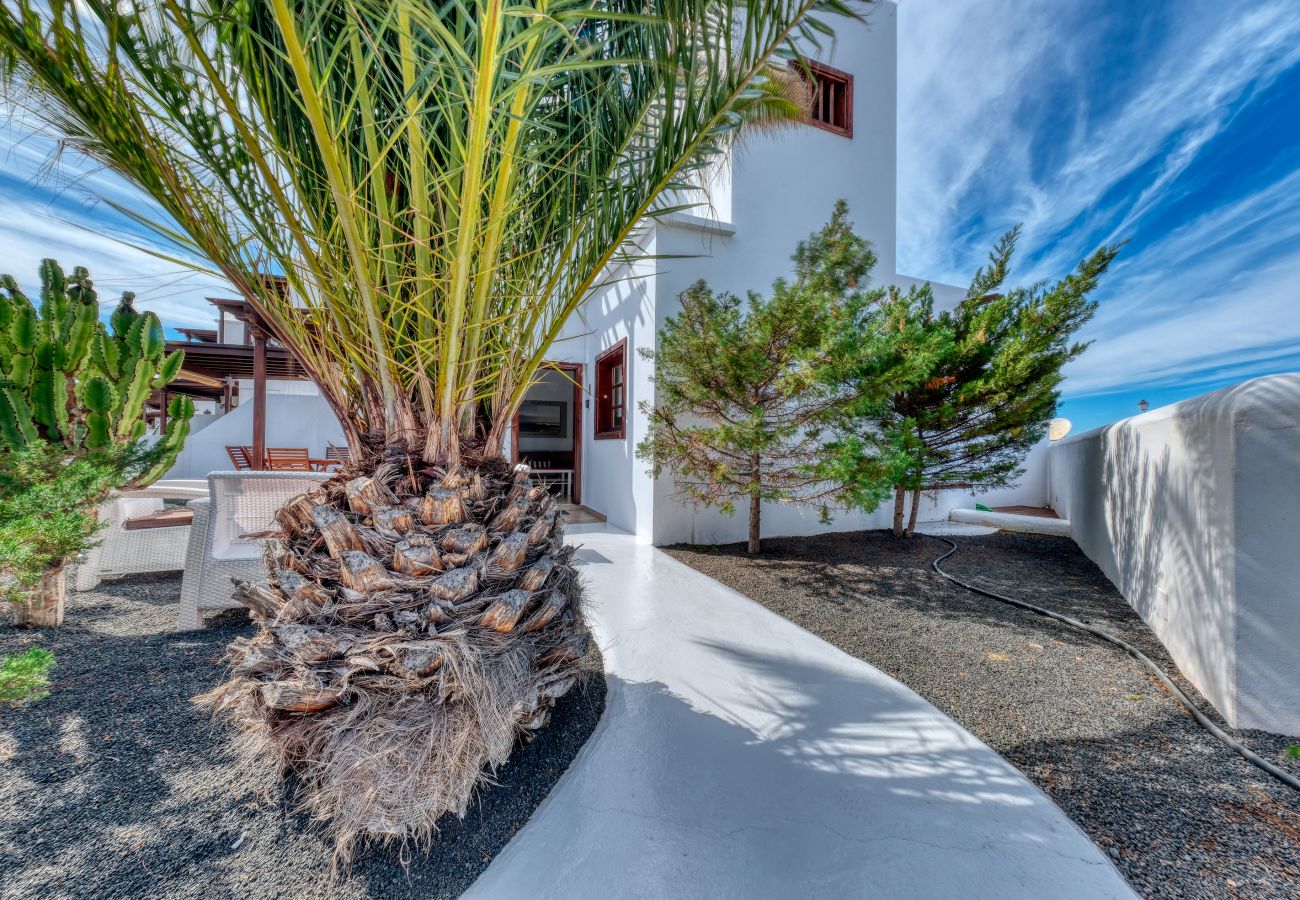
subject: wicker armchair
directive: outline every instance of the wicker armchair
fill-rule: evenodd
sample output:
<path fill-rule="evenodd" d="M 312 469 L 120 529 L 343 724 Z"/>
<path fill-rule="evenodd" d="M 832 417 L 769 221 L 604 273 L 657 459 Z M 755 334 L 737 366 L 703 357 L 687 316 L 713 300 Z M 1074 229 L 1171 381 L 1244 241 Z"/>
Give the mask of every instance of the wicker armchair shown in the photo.
<path fill-rule="evenodd" d="M 242 535 L 267 530 L 275 526 L 274 513 L 290 499 L 310 490 L 331 476 L 324 473 L 259 471 L 255 472 L 216 472 L 209 474 L 210 497 L 190 501 L 188 505 L 194 514 L 182 587 L 178 630 L 202 628 L 202 611 L 237 608 L 241 605 L 234 599 L 232 579 L 261 581 L 264 577 L 260 544 L 255 540 L 245 540 Z"/>
<path fill-rule="evenodd" d="M 135 574 L 182 570 L 186 563 L 186 554 L 191 528 L 189 510 L 166 508 L 164 500 L 189 500 L 208 496 L 208 487 L 204 481 L 161 481 L 146 488 L 119 492 L 98 508 L 98 519 L 106 525 L 96 536 L 96 542 L 77 563 L 72 586 L 75 591 L 94 590 L 103 579 Z"/>

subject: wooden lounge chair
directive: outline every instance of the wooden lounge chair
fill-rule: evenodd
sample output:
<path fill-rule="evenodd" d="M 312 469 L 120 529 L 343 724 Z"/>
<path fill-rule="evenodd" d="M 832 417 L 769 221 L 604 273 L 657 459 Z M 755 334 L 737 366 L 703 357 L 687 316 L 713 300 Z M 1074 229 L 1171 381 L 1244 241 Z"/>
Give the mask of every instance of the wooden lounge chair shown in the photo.
<path fill-rule="evenodd" d="M 266 469 L 270 471 L 313 471 L 307 448 L 266 448 Z"/>
<path fill-rule="evenodd" d="M 244 446 L 231 446 L 227 445 L 225 449 L 229 456 L 235 469 L 239 471 L 246 471 L 254 469 L 253 460 L 254 455 L 252 447 Z"/>
<path fill-rule="evenodd" d="M 325 451 L 325 459 L 329 461 L 324 465 L 319 468 L 323 471 L 329 471 L 338 469 L 345 465 L 350 459 L 350 448 L 347 446 L 336 446 L 332 444 L 328 444 Z"/>

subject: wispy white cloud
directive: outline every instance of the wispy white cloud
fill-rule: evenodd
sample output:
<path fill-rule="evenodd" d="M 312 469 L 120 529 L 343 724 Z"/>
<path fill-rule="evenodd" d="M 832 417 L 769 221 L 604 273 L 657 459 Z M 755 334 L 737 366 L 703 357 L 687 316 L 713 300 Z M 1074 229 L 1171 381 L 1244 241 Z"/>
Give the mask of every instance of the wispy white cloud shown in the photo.
<path fill-rule="evenodd" d="M 210 326 L 216 319 L 205 297 L 231 295 L 232 289 L 226 281 L 198 273 L 140 249 L 151 245 L 145 237 L 122 230 L 120 217 L 88 200 L 90 193 L 138 208 L 147 208 L 138 194 L 121 179 L 68 154 L 60 158 L 54 171 L 48 166 L 57 148 L 55 142 L 25 129 L 20 120 L 10 120 L 0 131 L 0 177 L 15 187 L 0 194 L 0 271 L 12 273 L 26 290 L 36 291 L 39 260 L 53 257 L 67 268 L 82 264 L 90 270 L 106 313 L 123 290 L 136 292 L 138 308 L 155 311 L 167 327 Z"/>
<path fill-rule="evenodd" d="M 1101 291 L 1102 308 L 1085 336 L 1097 342 L 1069 371 L 1067 394 L 1098 393 L 1127 385 L 1168 384 L 1202 374 L 1240 373 L 1244 377 L 1294 361 L 1300 337 L 1300 173 L 1282 171 L 1251 183 L 1248 195 L 1217 198 L 1175 227 L 1168 225 L 1168 207 L 1187 196 L 1187 174 L 1214 141 L 1232 130 L 1239 110 L 1300 61 L 1300 18 L 1289 0 L 1223 5 L 1204 2 L 1177 5 L 1178 15 L 1143 17 L 1133 8 L 1114 10 L 1085 0 L 1031 6 L 1012 0 L 903 0 L 900 15 L 900 265 L 939 279 L 964 283 L 999 232 L 1018 221 L 1026 223 L 1021 257 L 1032 261 L 1023 280 L 1060 276 L 1101 241 L 1136 237 Z"/>

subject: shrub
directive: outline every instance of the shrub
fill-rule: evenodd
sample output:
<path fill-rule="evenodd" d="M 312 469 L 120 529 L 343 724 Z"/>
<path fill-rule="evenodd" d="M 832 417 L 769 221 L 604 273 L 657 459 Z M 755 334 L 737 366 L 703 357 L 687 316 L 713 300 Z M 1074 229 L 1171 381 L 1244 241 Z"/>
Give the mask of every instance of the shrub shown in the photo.
<path fill-rule="evenodd" d="M 0 471 L 0 598 L 17 602 L 25 599 L 28 589 L 39 582 L 43 575 L 86 547 L 99 526 L 94 507 L 149 462 L 148 451 L 136 447 L 116 445 L 68 459 L 62 447 L 43 442 L 36 442 L 21 450 L 6 453 Z"/>
<path fill-rule="evenodd" d="M 21 654 L 6 654 L 0 664 L 0 702 L 16 706 L 39 700 L 48 695 L 49 674 L 56 664 L 52 652 L 41 648 L 32 648 Z"/>

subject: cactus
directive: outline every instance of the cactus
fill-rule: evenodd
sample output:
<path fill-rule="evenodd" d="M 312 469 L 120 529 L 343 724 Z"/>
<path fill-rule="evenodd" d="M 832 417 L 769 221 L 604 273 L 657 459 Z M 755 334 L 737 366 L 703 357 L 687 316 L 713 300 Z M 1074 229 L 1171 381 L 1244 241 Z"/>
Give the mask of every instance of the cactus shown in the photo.
<path fill-rule="evenodd" d="M 99 318 L 99 302 L 87 269 L 77 266 L 68 277 L 55 260 L 41 261 L 39 307 L 33 304 L 10 275 L 0 276 L 0 451 L 21 449 L 39 440 L 62 445 L 71 453 L 85 453 L 116 443 L 132 443 L 144 435 L 143 408 L 151 394 L 176 379 L 184 359 L 181 350 L 167 355 L 162 325 L 155 314 L 136 311 L 132 292 L 124 293 L 106 328 Z M 171 467 L 187 436 L 194 402 L 179 395 L 168 404 L 168 429 L 151 453 L 150 467 L 141 480 L 147 484 Z"/>

